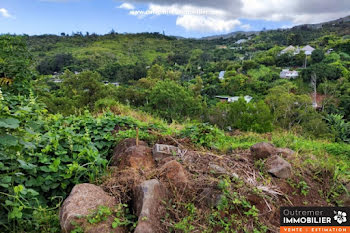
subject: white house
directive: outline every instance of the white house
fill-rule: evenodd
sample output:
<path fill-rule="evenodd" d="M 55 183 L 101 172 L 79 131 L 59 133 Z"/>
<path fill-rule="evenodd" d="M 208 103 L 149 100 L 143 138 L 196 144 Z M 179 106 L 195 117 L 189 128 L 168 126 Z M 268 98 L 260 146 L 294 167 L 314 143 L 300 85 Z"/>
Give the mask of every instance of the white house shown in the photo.
<path fill-rule="evenodd" d="M 309 45 L 306 45 L 306 46 L 301 49 L 301 50 L 305 52 L 305 55 L 311 55 L 312 53 L 315 49 Z"/>
<path fill-rule="evenodd" d="M 220 71 L 218 78 L 221 80 L 225 79 L 224 78 L 224 74 L 225 76 L 226 71 Z"/>
<path fill-rule="evenodd" d="M 109 84 L 116 86 L 117 88 L 120 84 L 117 82 L 113 82 Z"/>
<path fill-rule="evenodd" d="M 236 40 L 235 44 L 242 44 L 248 41 L 247 39 L 241 39 L 237 41 Z"/>
<path fill-rule="evenodd" d="M 232 97 L 230 96 L 214 96 L 219 99 L 223 102 L 235 102 L 239 100 L 239 98 L 242 98 L 239 96 Z M 248 103 L 254 98 L 250 96 L 244 96 L 244 100 Z"/>
<path fill-rule="evenodd" d="M 333 52 L 335 50 L 331 48 L 327 50 L 327 54 L 329 54 Z"/>
<path fill-rule="evenodd" d="M 309 45 L 307 45 L 301 49 L 300 50 L 299 46 L 295 47 L 291 45 L 287 47 L 280 52 L 280 54 L 284 54 L 288 52 L 293 52 L 294 55 L 296 55 L 300 53 L 300 51 L 305 51 L 303 52 L 307 55 L 311 55 L 312 53 L 315 49 Z"/>
<path fill-rule="evenodd" d="M 292 71 L 291 71 L 288 69 L 283 69 L 280 73 L 280 78 L 290 79 L 294 79 L 298 77 L 299 76 L 299 72 L 294 70 Z"/>
<path fill-rule="evenodd" d="M 230 102 L 235 102 L 239 100 L 239 98 L 242 98 L 239 96 L 234 96 L 236 97 L 232 97 L 227 101 Z M 250 96 L 244 96 L 244 100 L 248 103 L 254 98 Z"/>
<path fill-rule="evenodd" d="M 280 54 L 284 54 L 288 52 L 293 52 L 297 49 L 293 46 L 291 45 L 287 47 L 280 52 Z"/>
<path fill-rule="evenodd" d="M 113 85 L 117 87 L 121 85 L 117 82 L 111 82 L 111 83 L 108 81 L 103 81 L 104 85 Z"/>
<path fill-rule="evenodd" d="M 52 79 L 52 82 L 55 83 L 61 83 L 64 81 L 58 78 L 55 79 Z"/>

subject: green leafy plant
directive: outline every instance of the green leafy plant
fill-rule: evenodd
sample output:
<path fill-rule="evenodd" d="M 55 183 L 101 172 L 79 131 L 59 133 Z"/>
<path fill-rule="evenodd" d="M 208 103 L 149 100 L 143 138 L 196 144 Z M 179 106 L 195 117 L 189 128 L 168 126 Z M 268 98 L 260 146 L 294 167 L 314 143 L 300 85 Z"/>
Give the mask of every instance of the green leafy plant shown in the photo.
<path fill-rule="evenodd" d="M 104 206 L 99 206 L 97 210 L 90 214 L 86 217 L 87 221 L 91 224 L 94 224 L 102 222 L 107 220 L 109 216 L 113 215 L 112 214 L 112 210 L 108 207 Z"/>
<path fill-rule="evenodd" d="M 300 191 L 301 194 L 305 196 L 307 196 L 307 195 L 309 192 L 310 187 L 308 185 L 305 181 L 300 181 L 297 185 L 297 187 Z"/>
<path fill-rule="evenodd" d="M 197 210 L 193 203 L 187 203 L 189 204 L 185 204 L 185 208 L 188 212 L 188 215 L 181 220 L 181 221 L 174 224 L 174 228 L 178 230 L 180 230 L 186 233 L 192 232 L 195 228 L 193 224 L 197 217 Z"/>
<path fill-rule="evenodd" d="M 86 182 L 93 182 L 105 173 L 111 151 L 116 143 L 124 138 L 136 136 L 135 130 L 136 126 L 140 128 L 140 139 L 156 139 L 145 132 L 149 130 L 165 130 L 156 125 L 149 125 L 128 117 L 117 116 L 111 113 L 106 113 L 97 117 L 87 112 L 79 116 L 49 115 L 43 105 L 39 104 L 33 96 L 27 97 L 3 94 L 4 99 L 0 103 L 0 172 L 0 199 L 3 204 L 0 207 L 0 227 L 10 231 L 18 231 L 36 228 L 36 221 L 40 219 L 34 219 L 33 211 L 45 212 L 56 210 L 75 184 Z M 130 130 L 121 130 L 115 135 L 114 131 L 116 126 Z"/>
<path fill-rule="evenodd" d="M 235 191 L 233 191 L 232 185 L 230 179 L 225 178 L 219 181 L 218 186 L 222 193 L 220 200 L 217 206 L 214 208 L 209 217 L 209 223 L 212 229 L 219 229 L 223 232 L 233 232 L 248 231 L 244 228 L 249 222 L 253 224 L 255 232 L 266 232 L 267 228 L 260 223 L 258 217 L 259 213 L 258 209 L 249 202 L 246 198 Z"/>
<path fill-rule="evenodd" d="M 119 227 L 127 227 L 130 231 L 136 228 L 137 224 L 137 218 L 135 215 L 131 214 L 127 204 L 120 204 L 115 208 L 114 213 L 115 218 L 112 224 L 113 229 L 114 228 Z M 141 220 L 145 221 L 148 219 L 143 219 Z"/>

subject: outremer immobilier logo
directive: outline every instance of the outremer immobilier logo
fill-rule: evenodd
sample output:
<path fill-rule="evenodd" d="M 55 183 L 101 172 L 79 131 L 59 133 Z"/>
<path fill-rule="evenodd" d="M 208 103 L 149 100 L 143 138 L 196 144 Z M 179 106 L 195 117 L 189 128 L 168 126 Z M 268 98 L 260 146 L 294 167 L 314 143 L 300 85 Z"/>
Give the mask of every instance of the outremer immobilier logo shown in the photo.
<path fill-rule="evenodd" d="M 280 212 L 280 233 L 293 232 L 306 232 L 310 233 L 315 232 L 321 233 L 328 232 L 346 232 L 350 233 L 350 207 L 281 207 Z"/>

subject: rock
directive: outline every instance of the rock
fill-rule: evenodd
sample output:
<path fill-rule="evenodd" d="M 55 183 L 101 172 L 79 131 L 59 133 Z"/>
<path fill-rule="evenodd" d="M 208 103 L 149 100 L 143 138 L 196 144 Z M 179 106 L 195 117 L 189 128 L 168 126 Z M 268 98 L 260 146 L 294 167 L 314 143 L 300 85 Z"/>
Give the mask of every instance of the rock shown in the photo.
<path fill-rule="evenodd" d="M 137 169 L 149 169 L 154 167 L 155 163 L 152 157 L 151 150 L 151 148 L 144 146 L 140 145 L 142 146 L 133 146 L 126 150 L 124 156 L 121 156 L 121 161 L 119 165 L 121 167 L 129 167 Z"/>
<path fill-rule="evenodd" d="M 205 188 L 199 195 L 200 204 L 201 203 L 205 205 L 205 206 L 209 208 L 219 205 L 222 195 L 223 194 L 219 191 L 212 188 Z"/>
<path fill-rule="evenodd" d="M 224 168 L 220 166 L 215 164 L 209 163 L 209 168 L 217 174 L 228 174 L 227 170 Z"/>
<path fill-rule="evenodd" d="M 113 157 L 118 157 L 120 153 L 121 154 L 124 153 L 127 149 L 133 146 L 136 146 L 136 139 L 132 138 L 128 138 L 123 140 L 114 148 Z M 139 147 L 140 145 L 144 146 L 148 146 L 148 144 L 147 143 L 143 141 L 139 141 Z"/>
<path fill-rule="evenodd" d="M 184 184 L 188 183 L 188 179 L 185 170 L 182 165 L 178 162 L 174 160 L 171 160 L 163 165 L 160 169 L 160 173 L 172 183 L 176 185 L 177 187 L 181 187 L 185 188 Z"/>
<path fill-rule="evenodd" d="M 276 151 L 277 154 L 282 156 L 284 158 L 289 160 L 293 160 L 293 158 L 294 158 L 296 154 L 295 151 L 292 150 L 288 148 L 277 148 Z"/>
<path fill-rule="evenodd" d="M 167 157 L 159 161 L 157 165 L 160 167 L 169 162 L 175 160 L 175 157 Z"/>
<path fill-rule="evenodd" d="M 85 183 L 87 184 L 81 184 L 75 185 L 67 199 L 64 202 L 60 210 L 60 224 L 63 232 L 71 232 L 75 227 L 72 223 L 77 222 L 81 223 L 81 224 L 84 229 L 84 232 L 94 233 L 125 232 L 123 228 L 119 228 L 113 229 L 111 226 L 114 218 L 112 216 L 105 221 L 92 225 L 87 223 L 85 219 L 80 217 L 88 216 L 95 210 L 97 210 L 99 206 L 105 206 L 110 208 L 114 208 L 117 204 L 116 200 L 105 192 L 99 187 L 95 185 Z"/>
<path fill-rule="evenodd" d="M 252 157 L 255 159 L 264 159 L 269 157 L 272 155 L 276 154 L 276 149 L 274 145 L 270 143 L 264 142 L 253 145 L 251 148 L 250 147 Z"/>
<path fill-rule="evenodd" d="M 265 165 L 268 172 L 273 175 L 279 178 L 289 178 L 292 174 L 292 169 L 291 165 L 287 161 L 280 157 L 276 155 L 271 157 L 266 161 Z"/>
<path fill-rule="evenodd" d="M 227 175 L 233 178 L 238 179 L 239 179 L 239 177 L 236 173 L 232 173 L 228 171 L 224 168 L 218 165 L 211 163 L 209 163 L 209 167 L 211 172 L 212 170 L 215 174 L 222 175 Z"/>
<path fill-rule="evenodd" d="M 134 232 L 135 233 L 155 233 L 160 231 L 160 219 L 164 214 L 165 210 L 162 205 L 162 201 L 166 198 L 165 190 L 158 180 L 154 179 L 145 181 L 134 189 L 134 209 L 138 218 L 138 224 Z"/>
<path fill-rule="evenodd" d="M 169 145 L 159 144 L 155 144 L 152 151 L 154 159 L 157 161 L 159 161 L 167 157 L 169 157 L 181 154 L 181 150 L 177 147 Z"/>
<path fill-rule="evenodd" d="M 111 166 L 117 166 L 122 169 L 129 167 L 137 169 L 149 169 L 154 167 L 155 163 L 152 157 L 151 150 L 145 142 L 140 141 L 138 146 L 136 146 L 136 139 L 127 139 L 123 141 L 115 148 L 113 157 L 112 158 Z"/>

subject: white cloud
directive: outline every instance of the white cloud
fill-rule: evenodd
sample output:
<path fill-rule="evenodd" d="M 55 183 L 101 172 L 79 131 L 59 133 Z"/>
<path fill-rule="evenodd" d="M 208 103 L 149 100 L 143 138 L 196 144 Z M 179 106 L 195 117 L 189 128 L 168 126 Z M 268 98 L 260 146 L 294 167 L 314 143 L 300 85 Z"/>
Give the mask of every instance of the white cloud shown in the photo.
<path fill-rule="evenodd" d="M 187 4 L 183 5 L 177 4 L 167 5 L 149 4 L 149 8 L 145 11 L 141 11 L 135 10 L 129 12 L 129 14 L 137 16 L 141 18 L 151 15 L 159 16 L 160 15 L 173 15 L 178 16 L 176 21 L 176 25 L 180 26 L 188 30 L 206 32 L 227 32 L 234 29 L 234 28 L 242 23 L 237 19 L 228 19 L 227 14 L 224 10 L 218 9 L 211 7 L 199 7 Z"/>
<path fill-rule="evenodd" d="M 318 23 L 350 15 L 350 0 L 214 0 L 202 0 L 198 1 L 188 0 L 128 0 L 133 3 L 149 3 L 149 10 L 154 9 L 175 9 L 184 10 L 186 9 L 209 10 L 209 16 L 205 16 L 200 17 L 196 14 L 172 14 L 178 16 L 177 24 L 186 28 L 199 28 L 202 30 L 207 24 L 208 28 L 212 28 L 216 31 L 221 30 L 226 30 L 226 28 L 232 28 L 236 24 L 238 19 L 250 19 L 274 21 L 288 21 L 292 24 Z M 212 25 L 214 21 L 219 22 L 216 29 Z M 195 22 L 189 22 L 189 19 L 193 19 Z M 248 26 L 241 25 L 243 28 Z M 225 24 L 221 21 L 227 21 Z M 198 23 L 198 26 L 193 25 Z"/>
<path fill-rule="evenodd" d="M 235 19 L 231 20 L 227 20 L 209 16 L 195 15 L 182 15 L 184 16 L 179 16 L 176 21 L 176 25 L 177 25 L 181 26 L 187 30 L 197 31 L 204 32 L 227 32 L 234 29 L 234 28 L 242 23 L 239 20 Z"/>
<path fill-rule="evenodd" d="M 14 16 L 13 16 L 9 13 L 7 9 L 3 8 L 0 8 L 0 14 L 2 17 L 9 18 L 14 18 Z"/>
<path fill-rule="evenodd" d="M 124 9 L 131 10 L 135 9 L 134 5 L 133 5 L 129 3 L 124 3 L 122 4 L 117 8 L 119 8 Z"/>
<path fill-rule="evenodd" d="M 350 1 L 346 0 L 329 1 L 327 0 L 310 0 L 306 1 L 302 0 L 296 0 L 292 1 L 286 0 L 283 1 L 279 0 L 240 0 L 244 3 L 241 12 L 242 17 L 253 19 L 261 19 L 273 21 L 290 21 L 295 24 L 314 23 L 318 23 L 346 16 L 350 14 Z"/>
<path fill-rule="evenodd" d="M 210 7 L 199 7 L 188 4 L 184 5 L 179 4 L 165 5 L 150 4 L 148 10 L 152 12 L 158 12 L 167 14 L 172 15 L 209 15 L 218 17 L 222 17 L 226 15 L 226 11 Z"/>
<path fill-rule="evenodd" d="M 251 25 L 249 24 L 244 24 L 239 27 L 245 30 L 247 30 L 251 29 Z"/>

